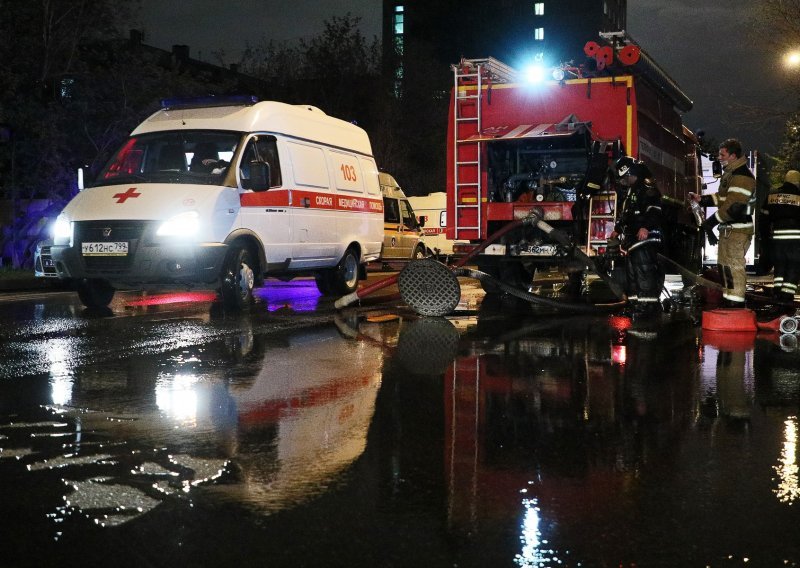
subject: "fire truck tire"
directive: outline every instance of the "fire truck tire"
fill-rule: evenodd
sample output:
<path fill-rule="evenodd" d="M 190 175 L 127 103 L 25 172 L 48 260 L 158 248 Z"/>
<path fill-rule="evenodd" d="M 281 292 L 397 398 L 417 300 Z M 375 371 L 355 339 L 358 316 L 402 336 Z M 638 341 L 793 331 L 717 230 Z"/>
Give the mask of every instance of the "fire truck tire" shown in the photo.
<path fill-rule="evenodd" d="M 224 307 L 231 310 L 240 311 L 249 308 L 253 300 L 253 291 L 255 280 L 252 257 L 248 248 L 243 243 L 234 243 L 230 247 L 223 266 L 221 292 Z"/>
<path fill-rule="evenodd" d="M 359 277 L 359 270 L 358 257 L 355 251 L 350 247 L 344 255 L 338 264 L 330 273 L 330 292 L 337 295 L 344 295 L 354 292 L 357 288 Z"/>
<path fill-rule="evenodd" d="M 116 290 L 105 280 L 91 278 L 93 279 L 82 279 L 76 282 L 76 289 L 80 300 L 85 307 L 90 308 L 102 308 L 107 307 L 112 300 Z"/>

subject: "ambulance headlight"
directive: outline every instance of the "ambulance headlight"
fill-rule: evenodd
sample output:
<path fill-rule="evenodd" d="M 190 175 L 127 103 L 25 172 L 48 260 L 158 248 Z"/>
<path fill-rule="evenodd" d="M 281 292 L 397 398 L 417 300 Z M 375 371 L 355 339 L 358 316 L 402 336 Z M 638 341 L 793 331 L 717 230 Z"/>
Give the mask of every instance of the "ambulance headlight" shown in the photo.
<path fill-rule="evenodd" d="M 63 215 L 59 215 L 54 224 L 52 229 L 52 233 L 54 244 L 59 244 L 61 245 L 70 243 L 72 238 L 72 223 Z"/>
<path fill-rule="evenodd" d="M 186 238 L 190 238 L 196 235 L 199 230 L 199 214 L 195 211 L 187 211 L 174 216 L 162 223 L 157 230 L 156 234 L 160 236 Z"/>

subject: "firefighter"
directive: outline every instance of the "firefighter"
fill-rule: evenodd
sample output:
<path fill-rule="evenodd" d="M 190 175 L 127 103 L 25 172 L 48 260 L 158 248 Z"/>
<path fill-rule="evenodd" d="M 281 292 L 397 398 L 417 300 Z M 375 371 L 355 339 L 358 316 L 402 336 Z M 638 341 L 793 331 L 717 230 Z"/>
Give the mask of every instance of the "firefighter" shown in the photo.
<path fill-rule="evenodd" d="M 615 167 L 615 174 L 621 186 L 627 187 L 622 203 L 621 213 L 612 233 L 610 243 L 612 247 L 615 239 L 620 239 L 622 248 L 626 251 L 626 292 L 633 308 L 634 316 L 647 317 L 656 315 L 662 311 L 659 299 L 664 281 L 664 274 L 657 257 L 661 244 L 661 227 L 662 223 L 661 194 L 656 185 L 649 170 L 645 164 L 629 156 L 625 156 L 617 160 Z"/>
<path fill-rule="evenodd" d="M 719 147 L 718 158 L 724 167 L 717 194 L 701 196 L 690 192 L 688 197 L 703 206 L 717 206 L 718 210 L 703 223 L 702 228 L 706 233 L 709 243 L 713 245 L 718 243 L 718 267 L 723 287 L 723 306 L 729 308 L 744 308 L 746 287 L 746 253 L 749 248 L 754 229 L 751 200 L 755 196 L 756 180 L 747 165 L 741 144 L 738 140 L 732 138 L 724 141 Z M 719 239 L 714 235 L 713 228 L 719 224 Z"/>
<path fill-rule="evenodd" d="M 800 279 L 800 171 L 791 170 L 786 173 L 784 183 L 770 192 L 763 210 L 764 218 L 770 224 L 770 253 L 774 263 L 774 298 L 782 303 L 793 303 Z M 775 313 L 795 313 L 794 307 L 776 308 Z"/>

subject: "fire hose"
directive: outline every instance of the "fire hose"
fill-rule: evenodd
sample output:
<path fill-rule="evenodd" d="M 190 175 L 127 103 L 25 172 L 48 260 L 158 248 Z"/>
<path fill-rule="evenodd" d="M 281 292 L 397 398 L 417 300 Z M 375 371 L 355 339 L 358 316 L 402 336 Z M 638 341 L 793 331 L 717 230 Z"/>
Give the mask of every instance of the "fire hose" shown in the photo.
<path fill-rule="evenodd" d="M 402 289 L 403 279 L 413 282 L 412 286 L 424 292 L 434 291 L 441 292 L 435 288 L 444 288 L 444 297 L 415 303 L 414 309 L 423 315 L 443 315 L 454 309 L 461 295 L 456 276 L 469 276 L 484 282 L 489 280 L 503 291 L 527 301 L 539 303 L 569 311 L 596 311 L 598 307 L 572 304 L 546 298 L 508 285 L 483 272 L 461 268 L 470 260 L 507 233 L 521 226 L 534 226 L 546 233 L 551 239 L 571 249 L 572 253 L 605 281 L 614 295 L 625 302 L 625 294 L 620 284 L 603 271 L 598 269 L 593 259 L 573 244 L 568 235 L 543 221 L 543 211 L 537 207 L 525 218 L 512 221 L 493 234 L 479 246 L 457 262 L 451 269 L 436 263 L 446 270 L 437 269 L 431 264 L 421 270 L 410 270 L 411 264 L 398 275 L 394 275 L 342 297 L 333 304 L 339 310 L 376 291 L 400 281 Z M 618 308 L 619 303 L 607 307 Z"/>
<path fill-rule="evenodd" d="M 397 283 L 399 275 L 393 275 L 384 279 L 367 286 L 360 288 L 355 291 L 340 298 L 334 303 L 335 308 L 340 309 L 346 307 L 363 298 L 379 290 Z M 455 268 L 461 267 L 484 250 L 491 244 L 510 231 L 520 226 L 527 224 L 534 224 L 533 219 L 536 218 L 530 216 L 523 219 L 516 220 L 506 225 L 492 235 L 483 243 L 478 247 L 463 257 L 452 266 Z"/>

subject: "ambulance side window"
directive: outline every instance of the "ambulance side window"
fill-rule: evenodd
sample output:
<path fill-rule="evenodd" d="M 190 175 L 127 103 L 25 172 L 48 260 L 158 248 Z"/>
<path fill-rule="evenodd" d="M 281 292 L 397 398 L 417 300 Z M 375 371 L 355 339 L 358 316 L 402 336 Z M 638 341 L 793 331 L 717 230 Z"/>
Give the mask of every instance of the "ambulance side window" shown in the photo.
<path fill-rule="evenodd" d="M 405 227 L 412 229 L 416 228 L 417 224 L 417 221 L 409 203 L 405 200 L 401 200 L 399 203 L 401 212 L 402 222 Z"/>
<path fill-rule="evenodd" d="M 398 204 L 398 200 L 395 198 L 384 197 L 384 221 L 390 223 L 400 223 L 400 213 Z"/>
<path fill-rule="evenodd" d="M 270 187 L 277 187 L 282 185 L 282 179 L 276 139 L 272 136 L 258 136 L 250 139 L 243 152 L 240 164 L 240 176 L 243 189 L 250 189 L 250 162 L 255 161 L 266 162 L 270 167 Z"/>

